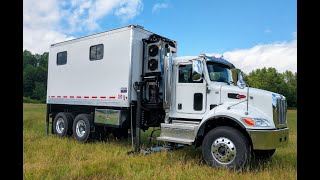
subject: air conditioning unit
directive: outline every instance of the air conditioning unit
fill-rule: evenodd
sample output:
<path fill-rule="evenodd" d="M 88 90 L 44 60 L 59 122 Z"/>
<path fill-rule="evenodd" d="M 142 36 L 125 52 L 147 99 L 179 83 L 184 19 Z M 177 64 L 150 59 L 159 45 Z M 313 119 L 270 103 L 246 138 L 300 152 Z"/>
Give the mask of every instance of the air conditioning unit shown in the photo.
<path fill-rule="evenodd" d="M 154 72 L 161 72 L 161 62 L 163 63 L 165 53 L 165 49 L 162 41 L 158 41 L 160 42 L 151 43 L 147 44 L 146 48 L 146 52 L 145 67 L 144 65 L 146 74 L 147 73 Z M 161 58 L 163 59 L 160 59 Z"/>

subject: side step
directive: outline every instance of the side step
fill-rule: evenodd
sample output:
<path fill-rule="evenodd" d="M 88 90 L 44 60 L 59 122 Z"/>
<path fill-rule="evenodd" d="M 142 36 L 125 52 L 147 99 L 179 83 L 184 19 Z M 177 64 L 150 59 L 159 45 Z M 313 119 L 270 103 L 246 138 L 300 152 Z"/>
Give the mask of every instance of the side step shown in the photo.
<path fill-rule="evenodd" d="M 157 137 L 157 140 L 170 142 L 184 144 L 192 145 L 193 141 L 194 142 L 196 135 L 195 133 L 197 129 L 199 126 L 199 122 L 192 122 L 180 121 L 182 122 L 174 121 L 176 122 L 170 124 L 168 123 L 161 123 L 161 132 L 160 137 Z"/>
<path fill-rule="evenodd" d="M 195 140 L 186 139 L 178 138 L 170 137 L 160 136 L 162 137 L 157 137 L 157 140 L 169 142 L 172 142 L 181 144 L 185 144 L 192 145 L 192 144 L 194 141 Z"/>

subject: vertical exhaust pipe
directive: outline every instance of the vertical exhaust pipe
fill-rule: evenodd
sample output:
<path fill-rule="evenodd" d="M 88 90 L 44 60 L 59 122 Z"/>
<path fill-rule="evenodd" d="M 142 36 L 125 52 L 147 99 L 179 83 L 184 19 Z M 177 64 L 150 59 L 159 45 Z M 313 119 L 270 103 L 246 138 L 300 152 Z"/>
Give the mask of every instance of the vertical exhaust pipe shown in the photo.
<path fill-rule="evenodd" d="M 134 86 L 137 93 L 137 104 L 136 117 L 136 121 L 135 142 L 135 152 L 140 152 L 141 138 L 141 116 L 142 112 L 141 108 L 142 100 L 142 89 L 143 85 L 142 82 L 135 82 Z"/>

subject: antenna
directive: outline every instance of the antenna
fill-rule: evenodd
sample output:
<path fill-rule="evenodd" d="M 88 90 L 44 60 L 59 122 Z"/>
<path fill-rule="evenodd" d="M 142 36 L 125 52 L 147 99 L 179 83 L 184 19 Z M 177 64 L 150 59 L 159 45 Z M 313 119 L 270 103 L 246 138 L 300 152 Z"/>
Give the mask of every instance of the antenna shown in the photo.
<path fill-rule="evenodd" d="M 246 110 L 245 115 L 248 115 L 248 109 L 249 95 L 249 85 L 247 83 L 247 112 Z"/>

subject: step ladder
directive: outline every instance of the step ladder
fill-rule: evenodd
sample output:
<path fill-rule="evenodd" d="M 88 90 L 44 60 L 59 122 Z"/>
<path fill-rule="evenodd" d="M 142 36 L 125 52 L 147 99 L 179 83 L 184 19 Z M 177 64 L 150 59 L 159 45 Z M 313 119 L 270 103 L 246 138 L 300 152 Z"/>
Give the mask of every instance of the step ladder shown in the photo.
<path fill-rule="evenodd" d="M 192 144 L 195 140 L 197 130 L 199 127 L 200 122 L 194 121 L 189 121 L 173 120 L 172 123 L 161 123 L 161 133 L 159 137 L 157 137 L 157 140 L 162 141 L 177 143 L 182 144 L 192 145 Z"/>

